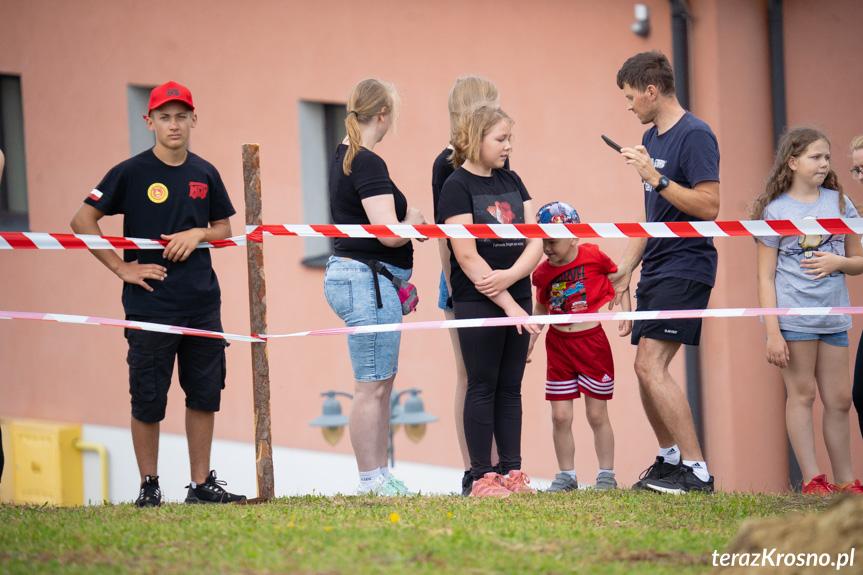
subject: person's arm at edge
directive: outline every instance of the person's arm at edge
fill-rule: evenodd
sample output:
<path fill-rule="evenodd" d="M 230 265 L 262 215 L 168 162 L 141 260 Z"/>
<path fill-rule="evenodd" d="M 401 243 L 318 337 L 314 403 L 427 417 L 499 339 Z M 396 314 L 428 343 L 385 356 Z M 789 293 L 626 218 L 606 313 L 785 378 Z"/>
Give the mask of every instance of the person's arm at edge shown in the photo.
<path fill-rule="evenodd" d="M 399 221 L 396 214 L 394 196 L 390 194 L 381 194 L 361 199 L 367 217 L 371 225 L 387 225 L 400 224 L 421 225 L 427 223 L 419 210 L 412 207 L 408 207 L 404 221 Z M 391 248 L 396 248 L 411 242 L 410 238 L 394 238 L 382 237 L 377 239 L 384 245 Z"/>
<path fill-rule="evenodd" d="M 225 239 L 231 237 L 231 225 L 228 218 L 211 221 L 207 228 L 193 228 L 172 234 L 162 234 L 161 238 L 169 242 L 163 253 L 163 257 L 170 261 L 185 261 L 197 247 L 199 243 Z"/>
<path fill-rule="evenodd" d="M 531 356 L 536 342 L 545 326 L 542 324 L 538 324 L 539 332 L 530 332 L 530 340 L 527 355 L 526 363 L 531 363 Z M 548 311 L 547 306 L 542 304 L 537 300 L 534 305 L 533 314 L 534 316 L 543 315 L 548 315 Z"/>
<path fill-rule="evenodd" d="M 611 281 L 615 291 L 615 298 L 609 302 L 608 309 L 610 310 L 616 305 L 620 305 L 625 291 L 628 292 L 632 274 L 641 262 L 648 238 L 631 238 L 620 261 L 617 265 L 618 271 L 607 275 L 610 281 Z M 637 221 L 642 222 L 646 221 L 646 214 L 644 212 Z"/>
<path fill-rule="evenodd" d="M 135 262 L 126 262 L 114 251 L 109 249 L 89 250 L 104 265 L 126 283 L 136 284 L 151 292 L 153 288 L 146 283 L 146 279 L 161 281 L 166 277 L 166 268 L 156 264 L 139 264 Z M 103 235 L 98 222 L 105 214 L 99 210 L 83 202 L 74 215 L 70 223 L 71 227 L 75 234 Z"/>
<path fill-rule="evenodd" d="M 777 296 L 775 286 L 775 279 L 778 260 L 778 249 L 766 245 L 759 240 L 757 244 L 757 283 L 759 306 L 763 308 L 777 308 Z M 790 356 L 787 344 L 781 334 L 777 316 L 764 316 L 763 319 L 767 335 L 766 358 L 768 362 L 783 369 L 787 366 Z"/>

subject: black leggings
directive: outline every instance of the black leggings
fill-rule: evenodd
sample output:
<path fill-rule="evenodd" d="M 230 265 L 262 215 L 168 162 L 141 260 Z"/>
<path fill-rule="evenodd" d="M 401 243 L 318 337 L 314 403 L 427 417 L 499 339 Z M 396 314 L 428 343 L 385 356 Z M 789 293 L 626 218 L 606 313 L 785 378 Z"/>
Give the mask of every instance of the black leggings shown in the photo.
<path fill-rule="evenodd" d="M 857 413 L 861 436 L 863 436 L 863 334 L 861 334 L 861 339 L 857 349 L 852 392 L 853 403 Z"/>
<path fill-rule="evenodd" d="M 471 473 L 475 480 L 492 471 L 491 458 L 492 437 L 496 438 L 500 464 L 504 474 L 512 470 L 521 469 L 521 445 L 522 411 L 521 388 L 530 336 L 523 328 L 520 336 L 515 326 L 502 327 L 464 328 L 458 330 L 459 340 L 467 375 L 467 388 L 464 411 L 464 429 L 471 462 Z M 489 299 L 454 303 L 455 319 L 467 319 L 505 316 L 504 311 Z M 516 301 L 529 314 L 531 303 L 530 297 Z"/>

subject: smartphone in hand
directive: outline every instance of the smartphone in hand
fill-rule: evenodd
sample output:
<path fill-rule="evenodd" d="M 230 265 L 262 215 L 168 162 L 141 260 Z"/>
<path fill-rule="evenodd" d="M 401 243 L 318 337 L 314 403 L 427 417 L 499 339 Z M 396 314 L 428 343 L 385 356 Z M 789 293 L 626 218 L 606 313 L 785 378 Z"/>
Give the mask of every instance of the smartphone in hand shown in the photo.
<path fill-rule="evenodd" d="M 601 137 L 606 144 L 617 152 L 620 153 L 621 149 L 621 146 L 620 146 L 610 139 L 604 135 L 601 135 Z"/>

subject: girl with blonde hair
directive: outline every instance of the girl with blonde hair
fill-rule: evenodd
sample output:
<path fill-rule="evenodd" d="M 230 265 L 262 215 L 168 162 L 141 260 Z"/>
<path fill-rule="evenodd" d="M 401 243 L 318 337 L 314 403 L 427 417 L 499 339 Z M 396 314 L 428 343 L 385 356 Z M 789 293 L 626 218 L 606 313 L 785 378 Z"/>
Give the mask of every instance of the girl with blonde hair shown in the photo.
<path fill-rule="evenodd" d="M 521 445 L 522 412 L 521 388 L 530 334 L 540 331 L 534 323 L 525 325 L 460 329 L 458 339 L 467 374 L 467 389 L 464 405 L 463 420 L 473 482 L 470 495 L 476 497 L 506 497 L 514 493 L 536 493 L 528 485 L 529 477 L 522 472 Z M 461 114 L 453 142 L 452 164 L 459 167 L 444 183 L 438 206 L 438 221 L 448 224 L 508 224 L 525 222 L 525 213 L 533 213 L 531 198 L 518 175 L 503 168 L 511 152 L 512 120 L 498 107 L 480 103 Z M 531 287 L 529 277 L 542 256 L 542 241 L 537 239 L 450 239 L 449 243 L 453 307 L 456 319 L 529 316 L 531 308 Z M 500 473 L 493 469 L 491 461 L 492 438 L 496 438 Z"/>
<path fill-rule="evenodd" d="M 448 101 L 450 124 L 450 141 L 455 139 L 459 120 L 464 110 L 478 103 L 486 103 L 497 106 L 499 95 L 498 90 L 492 82 L 476 75 L 468 75 L 458 79 L 449 92 Z M 462 495 L 466 496 L 470 495 L 473 480 L 470 470 L 470 458 L 465 439 L 463 422 L 464 400 L 467 387 L 467 377 L 456 330 L 449 330 L 456 364 L 456 382 L 454 404 L 457 437 L 465 471 L 462 480 Z M 450 143 L 435 159 L 432 170 L 432 184 L 434 215 L 437 222 L 440 193 L 445 182 L 458 166 L 452 164 L 453 147 Z M 439 250 L 442 267 L 439 285 L 439 296 L 438 307 L 444 311 L 446 319 L 455 319 L 450 294 L 450 260 L 451 254 L 446 240 L 439 240 Z M 497 465 L 498 461 L 496 445 L 492 442 L 492 464 Z"/>
<path fill-rule="evenodd" d="M 384 225 L 401 223 L 415 225 L 426 223 L 420 211 L 408 205 L 406 197 L 391 180 L 384 160 L 373 150 L 390 130 L 397 118 L 399 99 L 394 86 L 375 79 L 359 81 L 350 94 L 345 121 L 347 136 L 337 148 L 330 166 L 329 187 L 332 221 L 337 224 L 363 224 Z M 389 473 L 387 458 L 390 418 L 390 397 L 398 365 L 400 332 L 354 334 L 347 337 L 355 382 L 349 429 L 360 478 L 357 494 L 408 495 L 407 486 Z M 412 274 L 413 250 L 410 238 L 334 238 L 334 252 L 327 264 L 324 286 L 326 298 L 333 311 L 349 326 L 397 323 L 402 319 L 402 305 L 396 290 L 382 272 L 379 277 L 377 264 L 381 264 L 394 277 L 407 281 Z"/>

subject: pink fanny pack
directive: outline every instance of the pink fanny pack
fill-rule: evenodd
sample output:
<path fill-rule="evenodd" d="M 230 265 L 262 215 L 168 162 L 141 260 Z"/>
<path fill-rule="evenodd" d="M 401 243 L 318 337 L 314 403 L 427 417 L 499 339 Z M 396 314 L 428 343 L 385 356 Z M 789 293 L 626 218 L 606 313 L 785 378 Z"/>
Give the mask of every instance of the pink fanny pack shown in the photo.
<path fill-rule="evenodd" d="M 417 289 L 412 283 L 401 279 L 393 275 L 381 262 L 374 260 L 358 260 L 370 267 L 373 275 L 376 294 L 377 306 L 379 308 L 383 307 L 378 280 L 378 274 L 379 274 L 390 280 L 397 293 L 401 303 L 403 316 L 416 310 L 419 301 Z"/>

